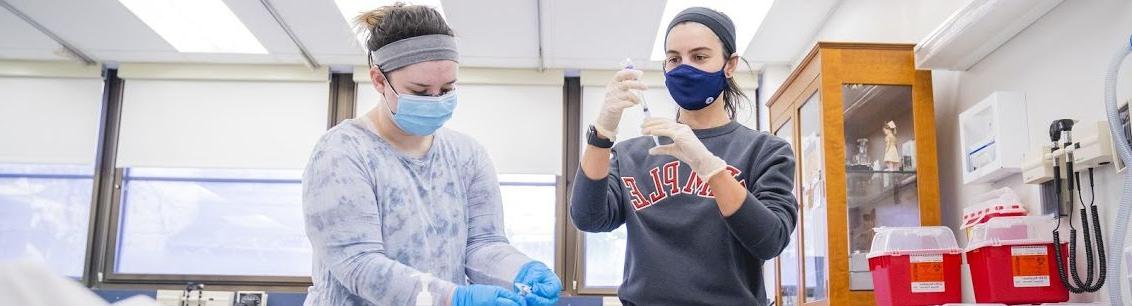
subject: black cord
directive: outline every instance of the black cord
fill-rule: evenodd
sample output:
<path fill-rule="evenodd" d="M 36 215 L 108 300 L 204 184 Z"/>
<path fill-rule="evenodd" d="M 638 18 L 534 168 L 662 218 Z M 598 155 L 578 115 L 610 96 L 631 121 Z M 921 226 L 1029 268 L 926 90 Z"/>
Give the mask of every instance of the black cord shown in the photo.
<path fill-rule="evenodd" d="M 1090 167 L 1089 172 L 1091 200 L 1088 206 L 1091 210 L 1092 214 L 1093 231 L 1096 236 L 1095 242 L 1100 269 L 1099 278 L 1095 279 L 1092 278 L 1093 258 L 1089 229 L 1086 223 L 1088 213 L 1084 207 L 1081 210 L 1082 214 L 1081 219 L 1085 230 L 1084 237 L 1086 245 L 1087 265 L 1089 269 L 1087 277 L 1088 283 L 1084 289 L 1089 292 L 1095 292 L 1100 290 L 1103 286 L 1106 280 L 1107 265 L 1103 239 L 1103 233 L 1100 226 L 1100 219 L 1095 200 L 1094 172 Z M 1080 179 L 1078 179 L 1078 194 L 1081 195 L 1080 186 Z M 1086 206 L 1083 199 L 1082 206 Z"/>
<path fill-rule="evenodd" d="M 1068 173 L 1067 177 L 1076 179 L 1076 184 L 1070 184 L 1067 189 L 1071 192 L 1075 187 L 1082 204 L 1080 219 L 1083 229 L 1083 238 L 1085 243 L 1086 263 L 1086 274 L 1085 281 L 1082 281 L 1076 267 L 1076 231 L 1072 223 L 1072 203 L 1070 207 L 1069 223 L 1071 228 L 1068 255 L 1069 262 L 1065 263 L 1062 256 L 1058 229 L 1053 230 L 1055 255 L 1059 276 L 1068 291 L 1075 293 L 1096 292 L 1103 288 L 1107 272 L 1107 266 L 1099 215 L 1095 201 L 1095 184 L 1093 168 L 1089 168 L 1091 200 L 1088 206 L 1092 213 L 1092 229 L 1090 234 L 1089 214 L 1082 196 L 1080 173 Z M 1094 259 L 1099 260 L 1099 278 L 1094 278 L 1096 274 Z M 1068 263 L 1070 272 L 1073 282 L 1071 285 L 1064 267 Z M 1093 252 L 1094 240 L 1099 258 L 1095 257 Z M 1060 194 L 1056 194 L 1057 201 L 1060 205 Z M 1060 214 L 1058 220 L 1058 228 L 1060 227 Z M 1071 204 L 1074 199 L 1070 197 Z M 1055 177 L 1060 176 L 1056 172 Z M 1096 238 L 1092 237 L 1095 232 Z"/>
<path fill-rule="evenodd" d="M 1053 247 L 1055 252 L 1056 264 L 1058 272 L 1058 276 L 1068 291 L 1075 293 L 1083 293 L 1084 291 L 1071 285 L 1068 278 L 1067 274 L 1065 270 L 1065 264 L 1063 260 L 1060 243 L 1059 234 L 1059 230 L 1055 229 L 1052 234 L 1054 241 Z"/>
<path fill-rule="evenodd" d="M 1097 206 L 1091 206 L 1094 231 L 1096 235 L 1096 239 L 1095 242 L 1098 253 L 1099 269 L 1099 276 L 1097 284 L 1089 289 L 1093 292 L 1099 291 L 1104 285 L 1106 281 L 1107 264 L 1107 260 L 1102 234 Z"/>
<path fill-rule="evenodd" d="M 1055 217 L 1057 224 L 1052 232 L 1054 253 L 1059 278 L 1067 289 L 1071 292 L 1076 293 L 1084 292 L 1071 284 L 1065 268 L 1066 263 L 1062 254 L 1060 235 L 1060 229 L 1063 212 L 1061 192 L 1062 193 L 1061 182 L 1060 159 L 1055 155 L 1053 159 L 1053 171 L 1055 191 L 1055 202 L 1057 214 Z M 1070 234 L 1072 239 L 1069 247 L 1070 251 L 1069 259 L 1072 263 L 1075 258 L 1072 251 L 1076 246 L 1071 242 L 1075 240 L 1075 230 L 1071 229 Z M 1056 142 L 1052 150 L 1056 151 Z M 1070 226 L 1072 229 L 1072 219 L 1070 219 Z M 1076 269 L 1072 265 L 1070 269 Z M 1073 210 L 1070 209 L 1070 215 Z"/>
<path fill-rule="evenodd" d="M 1095 272 L 1094 268 L 1093 251 L 1092 243 L 1088 220 L 1088 212 L 1082 196 L 1080 173 L 1074 173 L 1076 180 L 1076 186 L 1078 197 L 1082 205 L 1080 212 L 1080 220 L 1082 225 L 1084 242 L 1085 242 L 1086 266 L 1086 275 L 1084 284 L 1078 281 L 1077 285 L 1082 288 L 1088 289 L 1093 287 L 1095 284 L 1094 276 Z M 1095 204 L 1095 189 L 1092 199 Z M 1073 276 L 1078 279 L 1078 274 Z M 1071 259 L 1071 262 L 1077 262 Z"/>

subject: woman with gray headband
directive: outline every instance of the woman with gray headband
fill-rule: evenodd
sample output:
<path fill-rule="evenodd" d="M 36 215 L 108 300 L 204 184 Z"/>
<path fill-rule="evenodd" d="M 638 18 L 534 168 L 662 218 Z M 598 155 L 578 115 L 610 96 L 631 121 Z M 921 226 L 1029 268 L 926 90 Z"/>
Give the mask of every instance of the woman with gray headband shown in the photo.
<path fill-rule="evenodd" d="M 727 16 L 708 8 L 691 8 L 677 14 L 669 24 L 665 42 L 666 58 L 664 65 L 666 89 L 681 108 L 676 119 L 662 118 L 646 119 L 641 133 L 664 138 L 639 137 L 614 143 L 622 111 L 640 102 L 632 90 L 646 89 L 638 79 L 643 72 L 629 69 L 618 72 L 608 86 L 602 111 L 589 129 L 588 140 L 572 191 L 571 214 L 574 225 L 586 232 L 609 232 L 625 224 L 628 230 L 624 276 L 618 294 L 624 305 L 766 305 L 767 299 L 762 270 L 763 262 L 779 255 L 788 243 L 797 215 L 797 203 L 792 193 L 795 164 L 791 148 L 783 139 L 739 125 L 734 119 L 742 95 L 732 78 L 739 60 L 736 49 L 734 25 Z"/>
<path fill-rule="evenodd" d="M 303 203 L 307 232 L 314 251 L 314 268 L 306 305 L 412 305 L 423 291 L 431 294 L 435 305 L 553 305 L 562 289 L 558 277 L 541 262 L 535 261 L 513 248 L 504 236 L 501 196 L 494 168 L 484 149 L 470 137 L 440 127 L 450 118 L 457 102 L 455 87 L 458 55 L 451 30 L 437 11 L 428 7 L 397 4 L 366 12 L 357 19 L 369 36 L 367 41 L 373 86 L 385 98 L 365 115 L 346 121 L 327 132 L 316 145 L 303 177 Z M 423 287 L 418 280 L 423 273 L 432 274 Z"/>

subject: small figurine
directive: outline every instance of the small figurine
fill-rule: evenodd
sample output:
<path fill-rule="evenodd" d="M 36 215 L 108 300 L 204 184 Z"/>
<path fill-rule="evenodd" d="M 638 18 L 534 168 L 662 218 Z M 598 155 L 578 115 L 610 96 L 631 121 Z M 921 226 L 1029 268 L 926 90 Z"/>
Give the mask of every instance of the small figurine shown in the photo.
<path fill-rule="evenodd" d="M 884 127 L 885 139 L 885 149 L 884 161 L 887 171 L 896 171 L 900 170 L 902 162 L 902 158 L 898 151 L 896 144 L 897 140 L 896 133 L 896 124 L 892 121 L 888 121 Z"/>
<path fill-rule="evenodd" d="M 870 164 L 867 151 L 867 147 L 868 139 L 866 138 L 860 138 L 856 140 L 858 144 L 858 152 L 855 156 L 853 165 L 866 165 L 866 166 Z"/>

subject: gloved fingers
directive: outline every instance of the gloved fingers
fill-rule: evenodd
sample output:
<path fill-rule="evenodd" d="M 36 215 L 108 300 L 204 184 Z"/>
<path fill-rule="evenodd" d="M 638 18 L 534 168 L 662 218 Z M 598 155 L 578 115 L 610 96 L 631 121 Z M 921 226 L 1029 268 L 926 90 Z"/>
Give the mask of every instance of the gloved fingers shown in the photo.
<path fill-rule="evenodd" d="M 647 118 L 642 124 L 642 126 L 646 125 L 655 124 L 680 124 L 674 120 L 674 119 L 662 117 L 650 117 L 652 118 Z"/>
<path fill-rule="evenodd" d="M 614 77 L 611 81 L 610 84 L 627 80 L 637 80 L 643 75 L 643 71 L 634 69 L 624 69 L 617 72 Z"/>
<path fill-rule="evenodd" d="M 514 292 L 500 287 L 496 287 L 496 300 L 498 301 L 503 300 L 510 301 L 514 303 L 519 305 L 523 304 L 523 297 Z M 503 303 L 498 305 L 504 305 Z"/>
<path fill-rule="evenodd" d="M 607 101 L 607 107 L 611 110 L 615 110 L 619 111 L 636 105 L 640 102 L 635 97 L 629 96 L 623 96 L 621 97 L 616 97 Z"/>
<path fill-rule="evenodd" d="M 675 144 L 665 144 L 667 145 L 662 145 L 654 147 L 649 149 L 648 153 L 651 155 L 674 155 L 678 150 Z"/>
<path fill-rule="evenodd" d="M 649 136 L 663 136 L 668 137 L 676 141 L 677 129 L 671 125 L 665 124 L 650 124 L 646 124 L 642 129 L 642 134 Z"/>
<path fill-rule="evenodd" d="M 552 274 L 548 277 L 535 284 L 532 285 L 532 291 L 540 295 L 540 296 L 557 298 L 562 290 L 562 285 L 558 278 Z"/>
<path fill-rule="evenodd" d="M 625 80 L 616 83 L 616 88 L 621 91 L 636 90 L 647 90 L 648 88 L 646 84 L 637 80 Z"/>
<path fill-rule="evenodd" d="M 646 118 L 641 125 L 642 129 L 655 128 L 663 127 L 672 128 L 679 126 L 681 124 L 672 119 L 668 118 L 658 117 L 653 117 L 649 118 Z"/>
<path fill-rule="evenodd" d="M 625 100 L 630 101 L 639 102 L 640 99 L 638 95 L 632 92 L 628 91 L 611 91 L 606 93 L 606 100 Z"/>

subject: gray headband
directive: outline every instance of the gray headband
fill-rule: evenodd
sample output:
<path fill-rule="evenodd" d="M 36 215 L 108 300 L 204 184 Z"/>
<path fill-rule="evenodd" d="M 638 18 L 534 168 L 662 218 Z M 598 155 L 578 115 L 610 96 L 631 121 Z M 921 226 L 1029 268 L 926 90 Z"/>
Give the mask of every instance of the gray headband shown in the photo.
<path fill-rule="evenodd" d="M 370 53 L 372 64 L 378 66 L 382 71 L 387 72 L 420 62 L 439 60 L 447 60 L 458 61 L 458 54 L 455 41 L 453 36 L 442 34 L 432 34 L 402 39 L 386 45 Z"/>
<path fill-rule="evenodd" d="M 668 33 L 677 25 L 683 22 L 694 22 L 699 23 L 709 28 L 722 42 L 725 54 L 727 57 L 736 52 L 736 37 L 734 25 L 729 17 L 717 11 L 702 7 L 691 7 L 678 13 L 670 23 L 667 29 Z M 665 37 L 665 44 L 667 41 L 667 31 Z"/>

